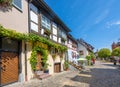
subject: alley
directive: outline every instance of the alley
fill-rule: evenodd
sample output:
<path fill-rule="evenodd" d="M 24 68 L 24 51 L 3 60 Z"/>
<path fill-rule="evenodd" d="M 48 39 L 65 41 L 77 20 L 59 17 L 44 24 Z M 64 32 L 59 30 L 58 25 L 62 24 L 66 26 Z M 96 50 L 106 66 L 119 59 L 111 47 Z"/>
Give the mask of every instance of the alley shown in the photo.
<path fill-rule="evenodd" d="M 13 86 L 20 87 L 120 87 L 120 71 L 117 67 L 119 66 L 115 66 L 111 63 L 106 63 L 97 61 L 95 65 L 87 68 L 87 70 L 83 72 L 73 71 L 68 71 L 62 72 L 58 74 L 54 74 L 54 75 L 46 79 L 42 80 L 34 79 L 28 82 L 22 83 L 18 83 L 11 85 L 5 87 L 15 87 Z"/>

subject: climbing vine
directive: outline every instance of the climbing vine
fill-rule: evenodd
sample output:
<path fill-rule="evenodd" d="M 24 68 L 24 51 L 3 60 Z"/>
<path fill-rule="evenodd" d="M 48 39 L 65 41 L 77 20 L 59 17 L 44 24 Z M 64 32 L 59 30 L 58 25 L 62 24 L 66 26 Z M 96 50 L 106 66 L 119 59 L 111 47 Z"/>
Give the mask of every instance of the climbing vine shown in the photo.
<path fill-rule="evenodd" d="M 38 35 L 33 34 L 29 34 L 19 33 L 14 30 L 7 29 L 0 25 L 0 36 L 3 37 L 13 38 L 19 40 L 24 40 L 30 42 L 35 43 L 43 48 L 47 49 L 54 48 L 60 51 L 61 52 L 63 52 L 67 50 L 67 47 L 59 44 L 57 44 L 53 42 L 52 41 L 42 37 Z"/>
<path fill-rule="evenodd" d="M 30 63 L 33 70 L 36 70 L 37 58 L 37 52 L 40 52 L 42 56 L 42 60 L 44 65 L 46 65 L 48 54 L 48 49 L 49 51 L 52 47 L 53 48 L 57 49 L 59 53 L 62 53 L 66 51 L 67 49 L 67 47 L 59 44 L 57 44 L 53 42 L 52 41 L 42 37 L 38 35 L 33 34 L 29 34 L 19 33 L 14 30 L 4 28 L 4 27 L 0 25 L 0 37 L 7 37 L 12 39 L 23 40 L 27 42 L 29 42 L 33 43 L 33 46 L 35 47 L 33 47 L 30 59 Z"/>
<path fill-rule="evenodd" d="M 46 65 L 48 57 L 48 51 L 38 46 L 35 46 L 32 50 L 31 56 L 29 60 L 30 60 L 30 65 L 31 63 L 32 70 L 36 70 L 37 58 L 37 52 L 40 52 L 42 56 L 42 61 L 44 66 L 43 67 Z"/>

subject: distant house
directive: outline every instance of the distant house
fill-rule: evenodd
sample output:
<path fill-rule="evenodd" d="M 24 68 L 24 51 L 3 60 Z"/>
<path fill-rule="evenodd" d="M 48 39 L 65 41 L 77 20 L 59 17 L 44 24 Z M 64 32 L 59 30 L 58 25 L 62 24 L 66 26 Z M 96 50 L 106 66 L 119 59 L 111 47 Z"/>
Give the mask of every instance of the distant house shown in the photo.
<path fill-rule="evenodd" d="M 73 36 L 69 34 L 67 37 L 68 37 L 67 45 L 68 49 L 68 61 L 70 61 L 76 63 L 77 63 L 78 55 L 78 44 L 75 38 L 73 38 Z"/>
<path fill-rule="evenodd" d="M 88 54 L 89 55 L 90 52 L 93 52 L 94 47 L 88 43 L 86 42 L 82 39 L 77 39 L 78 47 L 78 51 L 80 55 L 80 57 L 81 57 L 85 58 Z"/>
<path fill-rule="evenodd" d="M 111 46 L 112 50 L 116 48 L 116 47 L 120 47 L 120 42 L 119 41 L 115 43 L 114 41 Z"/>

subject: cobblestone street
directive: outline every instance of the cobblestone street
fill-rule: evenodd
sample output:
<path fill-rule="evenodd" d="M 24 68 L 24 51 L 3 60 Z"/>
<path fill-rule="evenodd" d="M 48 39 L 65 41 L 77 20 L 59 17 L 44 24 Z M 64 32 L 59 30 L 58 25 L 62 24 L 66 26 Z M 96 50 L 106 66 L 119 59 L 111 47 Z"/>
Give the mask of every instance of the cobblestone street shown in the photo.
<path fill-rule="evenodd" d="M 107 63 L 99 62 L 97 61 L 95 65 L 91 67 L 87 67 L 89 68 L 87 70 L 82 72 L 72 71 L 68 71 L 62 72 L 58 74 L 55 74 L 48 78 L 43 80 L 34 79 L 28 82 L 22 83 L 14 83 L 12 86 L 12 84 L 8 86 L 5 87 L 120 87 L 120 70 L 115 66 L 111 63 Z"/>

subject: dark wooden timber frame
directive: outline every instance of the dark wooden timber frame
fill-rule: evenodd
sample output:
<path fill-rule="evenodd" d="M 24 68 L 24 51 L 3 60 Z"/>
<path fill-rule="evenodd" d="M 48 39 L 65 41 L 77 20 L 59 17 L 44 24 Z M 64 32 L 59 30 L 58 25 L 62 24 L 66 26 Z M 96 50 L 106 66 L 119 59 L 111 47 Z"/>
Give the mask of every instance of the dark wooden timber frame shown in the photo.
<path fill-rule="evenodd" d="M 59 28 L 60 29 L 62 30 L 63 28 L 63 32 L 64 30 L 67 36 L 67 33 L 71 31 L 59 18 L 49 7 L 43 0 L 29 0 L 29 6 L 28 11 L 29 9 L 28 14 L 29 12 L 29 18 L 28 16 L 29 20 L 28 18 L 29 22 L 29 29 L 30 33 L 35 33 L 36 34 L 44 37 L 45 36 L 41 34 L 42 24 L 41 26 L 41 21 L 42 15 L 43 15 L 49 19 L 50 20 L 51 28 L 51 33 L 53 31 L 52 28 L 52 23 L 53 21 L 56 25 L 57 23 L 57 35 L 52 34 L 54 33 L 49 34 L 51 35 L 51 39 L 49 40 L 52 40 L 54 42 L 58 43 L 62 45 L 65 45 L 63 44 L 58 42 L 58 39 L 61 37 L 58 32 L 59 32 Z M 38 8 L 39 12 L 37 15 L 38 15 L 38 32 L 36 32 L 33 30 L 31 30 L 30 25 L 31 20 L 30 19 L 30 12 L 31 8 L 30 10 L 30 4 L 32 4 L 36 6 Z M 53 36 L 57 36 L 57 42 L 53 40 L 53 37 Z"/>

